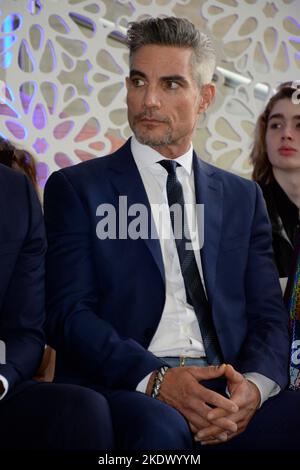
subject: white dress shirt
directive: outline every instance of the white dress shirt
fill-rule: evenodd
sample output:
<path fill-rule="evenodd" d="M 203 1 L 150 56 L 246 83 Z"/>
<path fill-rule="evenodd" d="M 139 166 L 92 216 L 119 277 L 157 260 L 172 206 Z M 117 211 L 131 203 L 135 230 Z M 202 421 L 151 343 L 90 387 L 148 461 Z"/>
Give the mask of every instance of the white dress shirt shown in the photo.
<path fill-rule="evenodd" d="M 159 153 L 147 146 L 140 144 L 134 137 L 131 142 L 132 152 L 143 182 L 151 207 L 152 214 L 159 239 L 165 271 L 166 300 L 162 316 L 156 332 L 149 346 L 149 350 L 157 356 L 181 356 L 198 357 L 205 356 L 204 348 L 198 321 L 193 307 L 187 303 L 185 287 L 172 228 L 166 190 L 167 172 L 158 162 L 164 158 Z M 192 165 L 193 151 L 192 146 L 187 153 L 175 159 L 181 166 L 176 169 L 177 178 L 182 185 L 187 211 L 188 225 L 193 228 L 189 232 L 195 236 L 192 242 L 199 271 L 203 282 L 201 262 L 199 249 L 198 230 L 195 230 L 196 204 L 195 200 L 194 179 Z"/>
<path fill-rule="evenodd" d="M 133 135 L 131 142 L 131 148 L 134 159 L 142 179 L 151 208 L 157 234 L 159 239 L 165 271 L 166 293 L 166 300 L 159 325 L 151 341 L 148 350 L 158 357 L 172 356 L 204 357 L 205 352 L 198 321 L 193 307 L 187 303 L 185 288 L 176 246 L 172 229 L 166 190 L 167 172 L 158 162 L 166 158 L 150 147 L 139 143 Z M 196 208 L 193 165 L 193 149 L 192 144 L 190 149 L 184 154 L 175 159 L 181 166 L 176 169 L 177 178 L 182 185 L 187 214 L 187 219 L 196 260 L 202 282 L 205 290 L 200 254 L 199 235 L 202 229 L 199 212 Z M 268 398 L 278 393 L 281 389 L 276 383 L 268 378 L 257 373 L 248 373 L 244 376 L 257 386 L 261 395 L 261 404 Z M 145 392 L 148 381 L 151 373 L 136 386 L 138 391 Z"/>

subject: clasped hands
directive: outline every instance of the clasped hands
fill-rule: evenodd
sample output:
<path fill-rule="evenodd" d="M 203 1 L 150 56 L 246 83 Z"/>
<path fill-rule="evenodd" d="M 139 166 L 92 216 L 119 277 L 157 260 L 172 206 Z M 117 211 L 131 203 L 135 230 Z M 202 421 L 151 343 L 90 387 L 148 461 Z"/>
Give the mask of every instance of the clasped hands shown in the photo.
<path fill-rule="evenodd" d="M 258 388 L 230 365 L 223 364 L 219 366 L 198 367 L 194 366 L 171 368 L 166 374 L 160 389 L 159 399 L 177 409 L 187 420 L 194 435 L 195 441 L 200 441 L 202 445 L 207 444 L 211 445 L 225 442 L 244 431 L 259 405 L 261 397 Z M 200 381 L 215 379 L 223 376 L 226 380 L 230 399 L 202 385 Z"/>

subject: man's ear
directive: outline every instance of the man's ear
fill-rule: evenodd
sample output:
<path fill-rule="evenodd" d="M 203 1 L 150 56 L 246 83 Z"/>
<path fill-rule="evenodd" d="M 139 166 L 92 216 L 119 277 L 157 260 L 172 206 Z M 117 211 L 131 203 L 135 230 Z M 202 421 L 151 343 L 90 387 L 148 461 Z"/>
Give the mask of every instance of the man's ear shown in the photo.
<path fill-rule="evenodd" d="M 198 108 L 199 114 L 200 114 L 206 111 L 207 108 L 209 107 L 213 100 L 215 96 L 216 88 L 215 90 L 215 85 L 211 83 L 207 84 L 206 84 L 201 87 L 201 96 L 199 104 L 199 110 Z"/>

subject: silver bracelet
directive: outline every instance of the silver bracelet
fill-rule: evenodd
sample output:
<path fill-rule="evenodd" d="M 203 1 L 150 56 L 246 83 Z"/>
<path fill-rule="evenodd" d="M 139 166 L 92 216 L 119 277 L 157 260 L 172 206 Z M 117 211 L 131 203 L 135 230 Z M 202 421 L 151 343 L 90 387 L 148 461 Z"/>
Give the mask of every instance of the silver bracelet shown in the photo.
<path fill-rule="evenodd" d="M 156 399 L 159 395 L 162 382 L 167 371 L 170 367 L 168 366 L 161 366 L 157 371 L 155 377 L 151 394 L 151 397 Z"/>

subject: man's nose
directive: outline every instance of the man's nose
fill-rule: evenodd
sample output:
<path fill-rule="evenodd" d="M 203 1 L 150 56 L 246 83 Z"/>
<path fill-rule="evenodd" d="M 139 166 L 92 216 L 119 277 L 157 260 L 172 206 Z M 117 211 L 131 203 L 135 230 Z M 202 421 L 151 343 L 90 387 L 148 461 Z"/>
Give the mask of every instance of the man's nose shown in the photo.
<path fill-rule="evenodd" d="M 144 99 L 144 104 L 145 108 L 151 108 L 155 107 L 156 108 L 160 108 L 161 104 L 161 99 L 159 91 L 156 87 L 152 86 L 148 86 L 145 90 Z"/>

